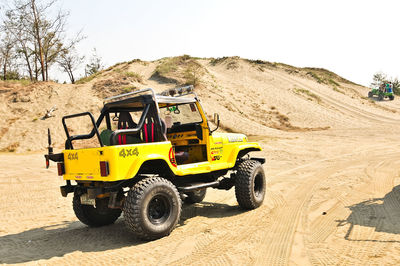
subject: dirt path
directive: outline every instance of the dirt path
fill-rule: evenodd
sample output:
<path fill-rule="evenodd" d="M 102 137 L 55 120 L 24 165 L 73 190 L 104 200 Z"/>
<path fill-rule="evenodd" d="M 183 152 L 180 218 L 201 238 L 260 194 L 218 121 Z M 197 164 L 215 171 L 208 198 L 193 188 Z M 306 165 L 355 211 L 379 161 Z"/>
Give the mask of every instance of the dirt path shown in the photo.
<path fill-rule="evenodd" d="M 0 154 L 0 213 L 0 263 L 55 264 L 159 264 L 181 265 L 190 264 L 248 264 L 281 265 L 340 264 L 363 265 L 367 263 L 376 264 L 395 264 L 399 260 L 400 240 L 400 143 L 396 134 L 399 128 L 381 126 L 376 128 L 356 129 L 289 134 L 279 138 L 258 137 L 265 149 L 264 153 L 268 161 L 265 168 L 269 179 L 269 189 L 264 205 L 253 211 L 242 211 L 237 205 L 233 191 L 209 190 L 204 202 L 193 206 L 185 206 L 180 224 L 169 237 L 150 242 L 142 242 L 128 234 L 121 217 L 114 225 L 98 228 L 89 228 L 78 222 L 72 211 L 71 198 L 62 198 L 57 187 L 64 183 L 57 176 L 54 166 L 49 170 L 44 169 L 44 160 L 41 154 Z"/>

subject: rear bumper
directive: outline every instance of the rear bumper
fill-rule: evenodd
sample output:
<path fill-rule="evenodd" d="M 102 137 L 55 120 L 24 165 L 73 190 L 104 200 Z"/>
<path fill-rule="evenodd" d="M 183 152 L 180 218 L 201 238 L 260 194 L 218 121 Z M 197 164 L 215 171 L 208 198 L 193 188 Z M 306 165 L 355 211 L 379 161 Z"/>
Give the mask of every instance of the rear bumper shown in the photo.
<path fill-rule="evenodd" d="M 76 186 L 68 184 L 64 186 L 60 186 L 60 190 L 61 194 L 63 197 L 67 197 L 68 194 L 74 192 Z"/>

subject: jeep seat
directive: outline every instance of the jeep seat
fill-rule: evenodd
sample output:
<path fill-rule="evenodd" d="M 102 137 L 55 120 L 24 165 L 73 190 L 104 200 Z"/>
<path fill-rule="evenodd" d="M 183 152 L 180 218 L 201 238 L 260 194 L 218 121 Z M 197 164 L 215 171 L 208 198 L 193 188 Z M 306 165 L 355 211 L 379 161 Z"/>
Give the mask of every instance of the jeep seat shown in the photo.
<path fill-rule="evenodd" d="M 137 127 L 137 125 L 133 120 L 129 112 L 125 111 L 121 112 L 120 112 L 118 120 L 118 129 L 129 129 Z M 128 144 L 140 143 L 141 141 L 137 136 L 133 135 L 122 134 L 118 136 L 118 143 L 119 145 Z"/>
<path fill-rule="evenodd" d="M 143 139 L 146 143 L 153 142 L 155 141 L 155 124 L 152 117 L 148 117 L 150 118 L 146 118 L 145 122 L 142 129 L 142 133 Z"/>

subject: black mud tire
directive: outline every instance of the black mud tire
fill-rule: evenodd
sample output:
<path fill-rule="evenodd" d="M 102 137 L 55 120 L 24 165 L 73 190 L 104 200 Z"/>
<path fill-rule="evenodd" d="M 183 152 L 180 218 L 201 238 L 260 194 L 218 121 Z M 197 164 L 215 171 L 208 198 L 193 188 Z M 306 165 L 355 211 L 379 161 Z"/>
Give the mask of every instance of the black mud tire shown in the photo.
<path fill-rule="evenodd" d="M 73 203 L 73 209 L 77 218 L 83 223 L 91 227 L 96 227 L 108 225 L 114 223 L 118 219 L 122 212 L 122 209 L 112 209 L 108 208 L 109 198 L 96 199 L 96 207 L 91 205 L 87 205 L 81 204 L 80 195 L 74 192 Z"/>
<path fill-rule="evenodd" d="M 368 93 L 368 97 L 371 98 L 373 97 L 373 95 L 372 91 L 369 91 Z"/>
<path fill-rule="evenodd" d="M 188 196 L 184 199 L 184 201 L 186 204 L 190 204 L 199 203 L 203 201 L 206 195 L 207 190 L 205 187 L 204 189 L 200 189 L 195 191 L 184 193 Z"/>
<path fill-rule="evenodd" d="M 164 237 L 170 234 L 180 220 L 181 212 L 181 201 L 180 196 L 175 186 L 169 181 L 160 177 L 148 177 L 135 184 L 128 193 L 124 205 L 124 215 L 125 223 L 129 230 L 135 234 L 139 238 L 143 240 L 152 240 Z"/>
<path fill-rule="evenodd" d="M 394 100 L 394 95 L 390 95 L 389 98 L 389 100 Z"/>
<path fill-rule="evenodd" d="M 245 160 L 240 163 L 237 167 L 236 179 L 235 180 L 235 192 L 236 198 L 240 206 L 245 209 L 254 209 L 260 206 L 264 199 L 266 192 L 266 181 L 264 171 L 262 166 L 260 162 L 253 160 Z"/>
<path fill-rule="evenodd" d="M 384 99 L 384 96 L 381 94 L 378 95 L 378 100 L 381 101 Z"/>

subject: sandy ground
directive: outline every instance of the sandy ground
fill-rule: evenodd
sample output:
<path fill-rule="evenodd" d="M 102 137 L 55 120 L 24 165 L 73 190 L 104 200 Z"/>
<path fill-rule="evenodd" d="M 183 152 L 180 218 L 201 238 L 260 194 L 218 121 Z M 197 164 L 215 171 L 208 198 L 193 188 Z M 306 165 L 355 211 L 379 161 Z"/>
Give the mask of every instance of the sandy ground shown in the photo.
<path fill-rule="evenodd" d="M 204 87 L 198 91 L 207 113 L 219 112 L 224 126 L 252 135 L 251 139 L 259 141 L 264 149 L 259 155 L 266 157 L 265 169 L 268 180 L 268 192 L 263 205 L 254 211 L 244 211 L 238 207 L 233 190 L 223 191 L 209 189 L 204 202 L 190 206 L 184 205 L 180 223 L 170 236 L 151 242 L 140 241 L 127 232 L 122 217 L 114 224 L 100 228 L 88 228 L 77 220 L 72 209 L 72 197 L 62 198 L 58 187 L 65 183 L 57 176 L 54 164 L 48 171 L 44 167 L 44 154 L 30 151 L 44 150 L 46 139 L 43 135 L 48 127 L 52 127 L 56 146 L 61 147 L 64 136 L 61 130 L 60 116 L 87 108 L 97 113 L 102 100 L 93 96 L 92 83 L 76 86 L 51 84 L 17 93 L 11 89 L 3 89 L 0 94 L 0 109 L 3 123 L 0 132 L 0 149 L 16 149 L 17 153 L 0 153 L 0 264 L 59 265 L 108 265 L 112 264 L 177 265 L 197 264 L 266 265 L 397 265 L 400 260 L 400 148 L 399 134 L 400 110 L 398 97 L 393 101 L 376 102 L 363 98 L 368 89 L 356 85 L 342 84 L 337 90 L 326 84 L 320 84 L 307 77 L 289 74 L 281 69 L 265 69 L 256 72 L 251 65 L 239 61 L 237 69 L 226 69 L 224 64 L 212 66 L 205 60 L 200 62 L 207 70 L 207 75 L 203 77 Z M 156 63 L 129 65 L 129 70 L 141 73 L 144 77 L 143 87 L 156 87 L 157 82 L 149 78 Z M 45 109 L 54 105 L 58 106 L 57 116 L 43 121 L 39 119 Z M 275 129 L 281 115 L 288 117 L 290 124 L 283 130 Z M 317 96 L 312 98 L 301 92 L 306 90 Z M 167 84 L 159 84 L 158 90 L 171 86 Z M 10 146 L 15 140 L 18 145 Z"/>
<path fill-rule="evenodd" d="M 268 159 L 265 169 L 269 180 L 268 192 L 264 205 L 254 211 L 243 211 L 237 205 L 233 190 L 227 191 L 209 190 L 204 202 L 191 206 L 184 206 L 181 222 L 169 237 L 150 242 L 139 241 L 128 233 L 121 218 L 113 225 L 100 228 L 89 228 L 78 222 L 72 211 L 71 196 L 62 199 L 57 188 L 64 183 L 56 175 L 54 166 L 49 170 L 44 169 L 44 160 L 41 154 L 0 154 L 0 212 L 0 262 L 7 264 L 25 263 L 30 264 L 159 264 L 181 265 L 200 264 L 317 265 L 321 264 L 336 265 L 395 264 L 399 261 L 400 239 L 400 159 L 399 142 L 396 133 L 399 127 L 392 127 L 373 129 L 334 130 L 288 135 L 284 137 L 256 137 L 264 147 L 263 155 Z"/>

